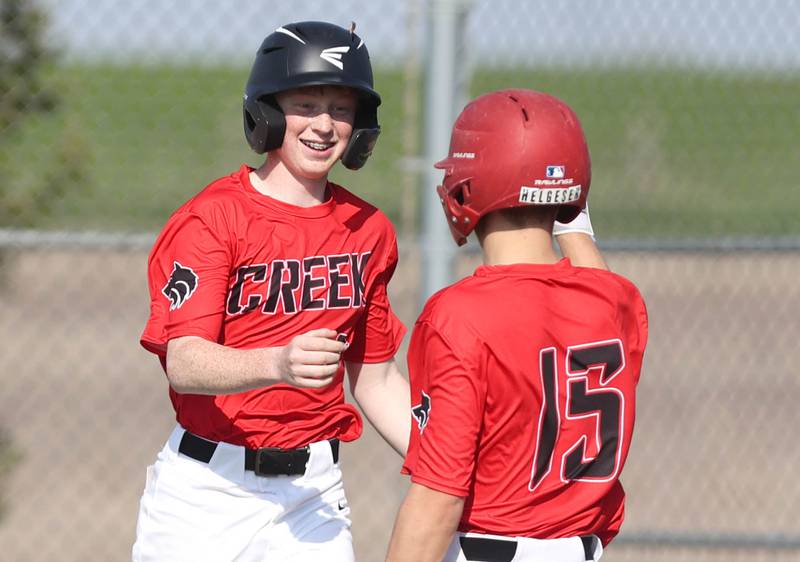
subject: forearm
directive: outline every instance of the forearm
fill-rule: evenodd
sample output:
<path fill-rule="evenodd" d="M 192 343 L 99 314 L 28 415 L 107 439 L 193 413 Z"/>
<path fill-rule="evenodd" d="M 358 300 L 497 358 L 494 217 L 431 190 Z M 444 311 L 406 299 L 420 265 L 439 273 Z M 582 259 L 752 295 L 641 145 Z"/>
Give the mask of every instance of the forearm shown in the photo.
<path fill-rule="evenodd" d="M 348 364 L 348 371 L 351 377 L 351 387 L 354 398 L 369 421 L 381 435 L 401 456 L 405 456 L 407 450 L 411 427 L 410 402 L 410 390 L 408 382 L 392 361 L 385 365 Z"/>
<path fill-rule="evenodd" d="M 609 269 L 592 236 L 586 233 L 576 232 L 569 232 L 560 234 L 555 237 L 562 254 L 569 259 L 574 266 L 594 268 L 607 270 Z"/>
<path fill-rule="evenodd" d="M 464 502 L 463 498 L 436 491 L 413 482 L 398 514 L 393 531 L 386 560 L 388 562 L 440 562 L 445 554 L 457 528 L 462 514 Z"/>
<path fill-rule="evenodd" d="M 224 346 L 198 337 L 189 336 L 170 340 L 167 352 L 167 376 L 173 389 L 181 393 L 215 395 L 236 393 L 270 385 L 282 381 L 275 365 L 278 348 L 265 348 L 242 350 Z"/>

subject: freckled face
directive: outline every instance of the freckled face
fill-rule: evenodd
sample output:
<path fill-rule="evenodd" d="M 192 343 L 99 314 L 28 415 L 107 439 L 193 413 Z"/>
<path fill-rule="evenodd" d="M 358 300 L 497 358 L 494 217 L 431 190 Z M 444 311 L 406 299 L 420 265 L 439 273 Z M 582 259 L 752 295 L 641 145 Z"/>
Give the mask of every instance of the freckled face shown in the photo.
<path fill-rule="evenodd" d="M 321 179 L 326 177 L 332 167 L 341 156 L 351 136 L 357 103 L 357 96 L 354 90 L 345 87 L 331 86 L 310 86 L 286 91 L 276 94 L 276 100 L 286 116 L 286 129 L 282 146 L 270 154 L 276 156 L 293 175 L 307 179 Z"/>

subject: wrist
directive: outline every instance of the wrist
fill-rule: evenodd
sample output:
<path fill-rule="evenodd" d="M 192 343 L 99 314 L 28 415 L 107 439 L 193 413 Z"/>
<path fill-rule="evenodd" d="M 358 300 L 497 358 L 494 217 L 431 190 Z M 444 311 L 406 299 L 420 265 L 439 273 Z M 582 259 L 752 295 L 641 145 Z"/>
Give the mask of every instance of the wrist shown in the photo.
<path fill-rule="evenodd" d="M 283 382 L 283 370 L 281 367 L 281 357 L 284 346 L 278 346 L 276 347 L 270 347 L 254 350 L 258 355 L 256 363 L 258 372 L 257 376 L 262 379 L 265 386 L 267 386 Z"/>

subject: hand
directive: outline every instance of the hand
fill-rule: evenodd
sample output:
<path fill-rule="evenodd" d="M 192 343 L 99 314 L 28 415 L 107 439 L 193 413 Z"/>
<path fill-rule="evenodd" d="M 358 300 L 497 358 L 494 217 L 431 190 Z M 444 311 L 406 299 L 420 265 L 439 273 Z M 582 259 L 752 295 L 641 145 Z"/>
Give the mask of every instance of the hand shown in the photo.
<path fill-rule="evenodd" d="M 589 215 L 588 202 L 587 203 L 577 216 L 573 220 L 568 223 L 564 223 L 557 221 L 555 221 L 553 229 L 553 235 L 556 236 L 569 233 L 580 233 L 589 235 L 594 240 L 594 233 Z"/>
<path fill-rule="evenodd" d="M 337 332 L 330 329 L 316 329 L 295 337 L 285 346 L 279 349 L 277 365 L 282 382 L 290 384 L 294 386 L 308 388 L 321 388 L 331 383 L 339 368 L 342 353 L 347 349 L 348 344 L 337 340 Z"/>

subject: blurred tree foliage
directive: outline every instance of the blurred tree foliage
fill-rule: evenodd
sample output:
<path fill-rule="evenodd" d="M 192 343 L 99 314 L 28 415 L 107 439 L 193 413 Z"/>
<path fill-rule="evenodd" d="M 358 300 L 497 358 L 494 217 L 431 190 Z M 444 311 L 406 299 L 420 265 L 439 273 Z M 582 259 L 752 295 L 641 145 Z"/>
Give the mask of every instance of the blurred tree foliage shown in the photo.
<path fill-rule="evenodd" d="M 56 210 L 61 199 L 67 191 L 86 189 L 89 154 L 86 143 L 77 128 L 64 126 L 58 112 L 60 100 L 55 88 L 47 84 L 47 71 L 55 62 L 54 53 L 46 47 L 44 40 L 46 21 L 42 12 L 29 0 L 0 0 L 0 226 L 32 227 Z M 48 151 L 47 166 L 33 170 L 25 168 L 28 160 L 19 150 L 24 143 L 26 128 L 33 124 L 49 128 L 48 138 L 54 141 L 51 146 L 38 146 L 37 150 Z"/>
<path fill-rule="evenodd" d="M 31 114 L 53 112 L 57 104 L 56 97 L 42 88 L 39 72 L 40 65 L 46 61 L 47 57 L 42 41 L 44 21 L 40 13 L 35 10 L 24 0 L 0 0 L 0 226 L 16 225 L 26 215 L 31 216 L 38 199 L 44 196 L 43 190 L 35 190 L 29 194 L 29 199 L 12 195 L 10 171 L 12 163 L 9 148 L 18 140 L 23 121 Z M 12 446 L 9 434 L 0 427 L 0 520 L 4 511 L 4 482 L 8 473 L 18 460 L 18 455 Z M 0 252 L 0 275 L 7 263 L 5 252 Z"/>

